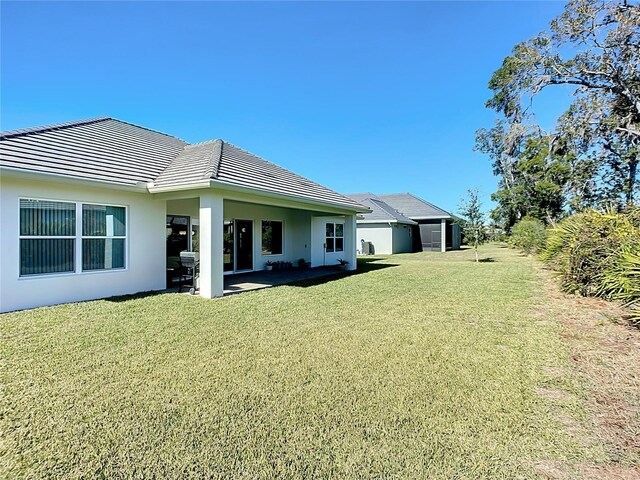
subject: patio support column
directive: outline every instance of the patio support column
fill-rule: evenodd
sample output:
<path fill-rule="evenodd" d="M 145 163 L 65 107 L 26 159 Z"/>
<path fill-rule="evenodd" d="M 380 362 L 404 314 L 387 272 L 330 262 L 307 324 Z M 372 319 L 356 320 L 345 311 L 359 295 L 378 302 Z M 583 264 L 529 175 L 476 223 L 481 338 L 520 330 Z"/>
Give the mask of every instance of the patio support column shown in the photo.
<path fill-rule="evenodd" d="M 446 219 L 441 219 L 441 252 L 446 252 Z"/>
<path fill-rule="evenodd" d="M 207 192 L 200 196 L 200 206 L 199 210 L 200 220 L 200 295 L 205 298 L 222 297 L 224 288 L 223 265 L 223 226 L 224 222 L 223 199 L 221 195 Z"/>
<path fill-rule="evenodd" d="M 345 247 L 346 259 L 349 263 L 346 269 L 349 270 L 357 270 L 357 229 L 356 218 L 355 214 L 350 216 L 346 216 L 345 221 L 345 237 L 346 243 Z"/>

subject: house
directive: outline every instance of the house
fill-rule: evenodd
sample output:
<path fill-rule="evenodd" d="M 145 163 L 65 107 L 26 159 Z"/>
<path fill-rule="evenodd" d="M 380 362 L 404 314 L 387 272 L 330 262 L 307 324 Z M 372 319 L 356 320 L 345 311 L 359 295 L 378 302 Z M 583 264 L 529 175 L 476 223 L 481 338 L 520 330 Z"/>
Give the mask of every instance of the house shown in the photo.
<path fill-rule="evenodd" d="M 200 264 L 200 296 L 208 298 L 223 296 L 224 275 L 264 269 L 266 261 L 308 261 L 312 267 L 337 264 L 340 258 L 349 261 L 348 269 L 356 269 L 356 214 L 370 211 L 358 202 L 219 139 L 191 145 L 175 137 L 108 117 L 0 133 L 0 311 L 5 311 L 163 289 L 171 269 L 183 251 L 198 251 Z"/>
<path fill-rule="evenodd" d="M 353 200 L 370 208 L 371 212 L 359 216 L 357 223 L 358 242 L 360 246 L 360 251 L 363 252 L 363 242 L 369 242 L 364 245 L 371 247 L 371 253 L 384 254 L 390 254 L 420 251 L 443 251 L 460 248 L 461 240 L 460 228 L 451 214 L 444 210 L 414 195 L 407 193 L 378 195 L 370 193 L 349 194 Z"/>

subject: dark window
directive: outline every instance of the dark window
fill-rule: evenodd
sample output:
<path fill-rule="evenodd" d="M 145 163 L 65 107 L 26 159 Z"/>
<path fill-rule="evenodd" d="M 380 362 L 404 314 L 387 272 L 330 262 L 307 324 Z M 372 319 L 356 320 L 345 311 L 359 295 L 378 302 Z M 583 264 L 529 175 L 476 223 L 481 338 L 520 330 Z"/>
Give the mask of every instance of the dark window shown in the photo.
<path fill-rule="evenodd" d="M 283 253 L 283 221 L 272 221 L 262 220 L 262 255 L 279 255 Z"/>
<path fill-rule="evenodd" d="M 342 252 L 344 249 L 344 224 L 338 223 L 326 223 L 326 252 Z"/>

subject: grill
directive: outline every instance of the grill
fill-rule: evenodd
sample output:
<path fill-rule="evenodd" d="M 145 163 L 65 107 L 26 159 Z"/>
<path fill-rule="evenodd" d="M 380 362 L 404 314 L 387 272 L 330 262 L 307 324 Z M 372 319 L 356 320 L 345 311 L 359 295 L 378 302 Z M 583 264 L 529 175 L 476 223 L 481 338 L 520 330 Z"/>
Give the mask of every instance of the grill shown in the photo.
<path fill-rule="evenodd" d="M 196 285 L 199 274 L 199 254 L 195 252 L 182 251 L 180 255 L 181 277 L 188 281 L 185 283 L 180 283 L 179 292 L 182 292 L 183 287 L 188 288 L 191 295 L 194 295 L 196 291 Z"/>

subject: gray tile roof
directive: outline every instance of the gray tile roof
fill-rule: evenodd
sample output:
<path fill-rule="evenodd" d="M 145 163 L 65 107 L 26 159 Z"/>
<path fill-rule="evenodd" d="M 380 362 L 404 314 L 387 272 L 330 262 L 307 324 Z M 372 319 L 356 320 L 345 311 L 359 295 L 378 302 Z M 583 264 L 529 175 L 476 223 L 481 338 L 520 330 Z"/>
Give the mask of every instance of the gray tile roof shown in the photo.
<path fill-rule="evenodd" d="M 212 180 L 234 186 L 250 188 L 282 195 L 341 206 L 363 211 L 368 209 L 354 200 L 221 140 L 214 140 L 191 145 L 177 138 L 110 118 L 98 118 L 89 120 L 0 133 L 0 167 L 44 173 L 50 173 L 85 179 L 106 181 L 125 185 L 150 184 L 150 189 L 183 187 Z"/>
<path fill-rule="evenodd" d="M 150 182 L 163 171 L 185 146 L 186 142 L 174 137 L 109 118 L 98 118 L 89 120 L 74 122 L 29 129 L 17 130 L 0 133 L 0 166 L 29 171 L 56 174 L 79 178 L 112 182 L 127 185 L 134 185 L 140 182 Z"/>
<path fill-rule="evenodd" d="M 359 193 L 348 195 L 355 200 L 362 203 L 367 199 L 371 199 L 383 202 L 399 214 L 412 220 L 433 219 L 452 218 L 450 213 L 410 193 L 386 194 Z M 367 214 L 364 219 L 368 219 Z"/>
<path fill-rule="evenodd" d="M 400 193 L 394 194 L 377 195 L 377 198 L 383 201 L 404 215 L 414 220 L 425 219 L 451 218 L 451 214 L 427 201 L 416 196 L 410 193 Z"/>
<path fill-rule="evenodd" d="M 362 216 L 365 223 L 375 223 L 379 222 L 384 223 L 399 223 L 413 225 L 417 224 L 417 223 L 401 214 L 390 206 L 382 201 L 371 197 L 366 195 L 358 195 L 357 199 L 352 196 L 351 197 L 359 203 L 368 207 L 372 210 L 371 213 L 367 213 Z"/>

